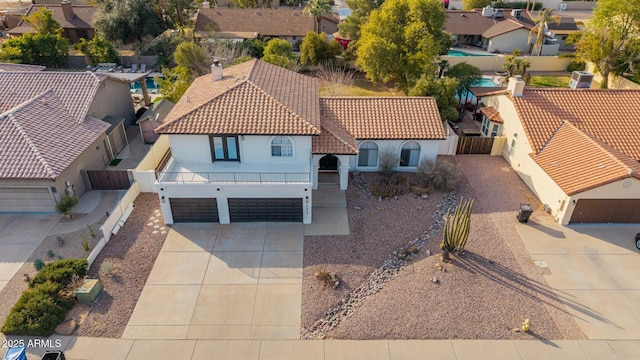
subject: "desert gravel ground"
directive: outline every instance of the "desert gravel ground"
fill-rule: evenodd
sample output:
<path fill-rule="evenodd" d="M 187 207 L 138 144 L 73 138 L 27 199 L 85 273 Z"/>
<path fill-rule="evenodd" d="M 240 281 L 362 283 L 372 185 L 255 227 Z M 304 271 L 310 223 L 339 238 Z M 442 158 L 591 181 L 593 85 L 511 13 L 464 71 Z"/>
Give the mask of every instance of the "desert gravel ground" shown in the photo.
<path fill-rule="evenodd" d="M 124 226 L 108 243 L 94 262 L 89 271 L 93 275 L 99 275 L 104 288 L 103 293 L 92 307 L 86 319 L 76 332 L 77 336 L 106 337 L 116 338 L 121 336 L 132 313 L 166 237 L 151 224 L 155 224 L 168 230 L 159 212 L 159 204 L 157 195 L 152 193 L 141 193 L 134 203 L 134 210 Z M 111 274 L 105 274 L 101 269 L 102 261 L 108 261 L 112 266 Z"/>
<path fill-rule="evenodd" d="M 533 264 L 515 229 L 515 216 L 520 202 L 529 202 L 539 209 L 540 205 L 514 172 L 502 171 L 508 164 L 501 158 L 460 156 L 455 159 L 465 170 L 465 178 L 458 191 L 459 196 L 476 198 L 472 220 L 472 227 L 466 253 L 462 256 L 453 256 L 450 264 L 442 263 L 439 254 L 440 233 L 426 244 L 417 257 L 376 294 L 368 298 L 355 312 L 327 334 L 327 338 L 350 339 L 581 339 L 586 337 L 542 278 L 544 271 Z M 306 237 L 304 253 L 302 326 L 309 326 L 352 289 L 361 284 L 369 273 L 394 250 L 425 231 L 442 194 L 432 194 L 427 200 L 408 195 L 380 202 L 350 186 L 347 195 L 351 235 L 339 237 Z M 347 286 L 337 291 L 321 287 L 312 274 L 321 265 L 347 279 Z M 532 332 L 516 332 L 525 318 L 532 319 Z M 424 213 L 415 210 L 417 206 L 423 208 Z M 354 210 L 354 206 L 360 206 L 364 210 Z M 435 255 L 426 256 L 426 249 Z M 435 275 L 438 285 L 431 281 Z"/>

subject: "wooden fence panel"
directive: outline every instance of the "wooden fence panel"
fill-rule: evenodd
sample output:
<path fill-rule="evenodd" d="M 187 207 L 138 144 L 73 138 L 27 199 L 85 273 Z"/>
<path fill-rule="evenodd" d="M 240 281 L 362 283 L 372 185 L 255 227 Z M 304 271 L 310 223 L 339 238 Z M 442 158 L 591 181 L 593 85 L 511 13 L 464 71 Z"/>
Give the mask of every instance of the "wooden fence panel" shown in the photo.
<path fill-rule="evenodd" d="M 456 154 L 491 154 L 494 138 L 490 137 L 463 137 L 458 138 L 458 142 Z"/>

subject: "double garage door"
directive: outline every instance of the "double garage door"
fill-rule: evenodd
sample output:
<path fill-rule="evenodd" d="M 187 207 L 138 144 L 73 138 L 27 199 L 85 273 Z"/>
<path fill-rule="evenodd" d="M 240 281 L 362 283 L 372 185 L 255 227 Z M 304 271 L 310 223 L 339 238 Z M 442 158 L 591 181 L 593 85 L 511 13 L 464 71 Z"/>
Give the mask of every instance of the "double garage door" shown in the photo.
<path fill-rule="evenodd" d="M 570 223 L 640 223 L 640 199 L 579 199 L 576 204 L 575 208 L 572 215 Z"/>
<path fill-rule="evenodd" d="M 303 222 L 302 198 L 228 198 L 229 213 L 231 222 Z M 170 202 L 175 223 L 186 222 L 219 222 L 217 203 L 216 198 L 171 198 Z"/>
<path fill-rule="evenodd" d="M 49 187 L 0 187 L 0 212 L 55 212 L 55 202 Z"/>

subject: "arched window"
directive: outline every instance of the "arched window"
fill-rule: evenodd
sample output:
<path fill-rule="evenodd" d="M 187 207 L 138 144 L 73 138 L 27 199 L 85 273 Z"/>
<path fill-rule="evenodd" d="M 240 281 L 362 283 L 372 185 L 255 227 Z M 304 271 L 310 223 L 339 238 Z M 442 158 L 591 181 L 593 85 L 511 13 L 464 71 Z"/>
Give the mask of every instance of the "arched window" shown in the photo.
<path fill-rule="evenodd" d="M 420 145 L 416 142 L 413 141 L 405 143 L 402 147 L 400 157 L 400 167 L 417 167 L 419 162 L 420 154 Z"/>
<path fill-rule="evenodd" d="M 293 143 L 289 137 L 281 136 L 277 136 L 272 139 L 271 144 L 271 155 L 274 157 L 293 157 Z"/>
<path fill-rule="evenodd" d="M 367 167 L 376 167 L 378 158 L 378 148 L 377 144 L 371 141 L 365 141 L 360 145 L 359 149 L 358 162 L 358 166 Z"/>

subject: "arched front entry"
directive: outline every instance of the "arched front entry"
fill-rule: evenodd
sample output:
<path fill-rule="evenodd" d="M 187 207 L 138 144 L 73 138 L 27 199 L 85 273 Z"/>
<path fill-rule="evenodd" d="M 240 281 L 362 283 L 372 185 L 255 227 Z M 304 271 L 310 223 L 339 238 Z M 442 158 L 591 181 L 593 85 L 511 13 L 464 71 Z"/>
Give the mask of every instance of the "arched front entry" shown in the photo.
<path fill-rule="evenodd" d="M 339 161 L 339 160 L 336 156 L 332 155 L 324 155 L 319 161 L 319 171 L 325 171 L 329 172 L 338 171 Z"/>

